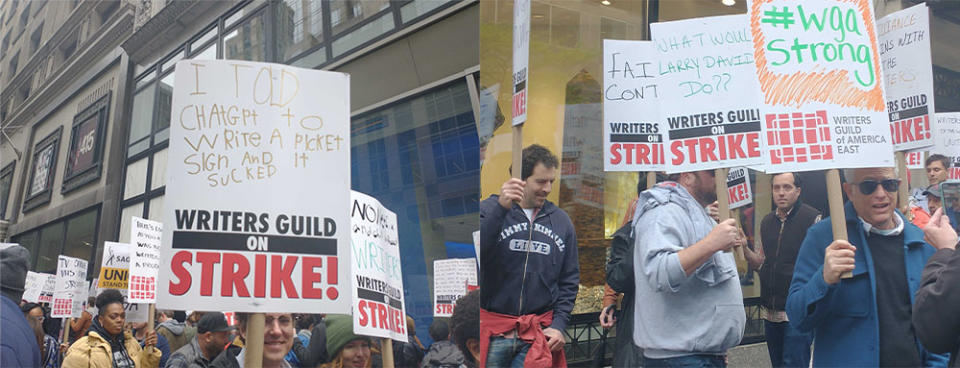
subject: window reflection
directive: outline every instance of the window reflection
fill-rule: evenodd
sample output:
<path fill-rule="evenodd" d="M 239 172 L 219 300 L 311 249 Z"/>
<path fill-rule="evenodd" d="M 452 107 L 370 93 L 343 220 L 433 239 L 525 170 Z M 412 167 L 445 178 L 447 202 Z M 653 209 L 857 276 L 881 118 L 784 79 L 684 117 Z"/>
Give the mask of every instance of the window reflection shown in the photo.
<path fill-rule="evenodd" d="M 261 12 L 257 15 L 252 17 L 242 23 L 235 28 L 227 32 L 224 38 L 224 59 L 228 59 L 252 61 L 266 61 L 265 22 L 265 12 Z"/>
<path fill-rule="evenodd" d="M 323 42 L 323 25 L 321 1 L 317 0 L 285 0 L 277 4 L 276 17 L 276 23 L 278 31 L 277 42 L 278 50 L 277 54 L 285 61 Z"/>
<path fill-rule="evenodd" d="M 385 0 L 335 0 L 330 2 L 331 22 L 331 27 L 333 34 L 337 34 L 355 25 L 389 7 L 389 1 Z"/>

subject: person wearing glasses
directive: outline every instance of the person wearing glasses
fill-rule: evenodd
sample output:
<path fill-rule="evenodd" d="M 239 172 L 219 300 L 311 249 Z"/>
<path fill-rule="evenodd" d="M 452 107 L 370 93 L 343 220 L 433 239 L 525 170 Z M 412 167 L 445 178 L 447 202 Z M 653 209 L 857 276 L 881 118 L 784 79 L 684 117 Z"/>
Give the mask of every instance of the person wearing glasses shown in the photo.
<path fill-rule="evenodd" d="M 264 320 L 265 324 L 264 331 L 262 360 L 258 367 L 269 368 L 292 368 L 291 364 L 284 358 L 292 348 L 294 339 L 294 319 L 292 313 L 265 313 Z M 210 366 L 216 368 L 244 368 L 246 348 L 242 348 L 235 356 L 230 349 L 225 350 L 214 359 Z M 247 325 L 250 314 L 237 312 L 236 318 L 241 336 L 246 337 Z"/>
<path fill-rule="evenodd" d="M 933 367 L 947 365 L 946 357 L 928 352 L 918 340 L 911 325 L 913 295 L 919 290 L 923 266 L 936 250 L 925 241 L 923 231 L 911 223 L 897 210 L 897 188 L 901 185 L 893 168 L 843 169 L 845 181 L 842 188 L 850 200 L 844 207 L 848 240 L 834 240 L 830 220 L 821 221 L 809 229 L 799 251 L 786 304 L 786 312 L 792 326 L 802 331 L 814 333 L 814 366 L 835 366 L 866 367 L 889 366 Z"/>
<path fill-rule="evenodd" d="M 28 302 L 20 308 L 30 324 L 34 328 L 36 335 L 42 335 L 42 339 L 38 339 L 41 355 L 41 363 L 40 367 L 47 368 L 56 368 L 60 367 L 60 344 L 57 338 L 43 332 L 42 325 L 47 313 L 41 305 L 36 303 Z"/>

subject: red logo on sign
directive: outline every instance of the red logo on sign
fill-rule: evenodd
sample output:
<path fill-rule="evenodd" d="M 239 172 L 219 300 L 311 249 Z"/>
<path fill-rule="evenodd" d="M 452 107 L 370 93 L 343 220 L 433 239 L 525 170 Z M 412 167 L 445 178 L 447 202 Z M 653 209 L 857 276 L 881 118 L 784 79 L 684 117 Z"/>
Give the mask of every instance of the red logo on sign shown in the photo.
<path fill-rule="evenodd" d="M 513 99 L 513 115 L 514 117 L 526 114 L 526 88 L 518 93 L 514 94 Z"/>
<path fill-rule="evenodd" d="M 145 299 L 156 299 L 156 292 L 155 287 L 156 283 L 154 277 L 135 276 L 131 276 L 129 281 L 130 285 L 130 292 L 129 297 L 140 300 Z"/>
<path fill-rule="evenodd" d="M 53 305 L 53 309 L 52 314 L 55 315 L 68 315 L 72 313 L 72 299 L 60 299 L 54 299 Z"/>
<path fill-rule="evenodd" d="M 767 139 L 768 148 L 770 149 L 771 163 L 776 164 L 795 162 L 800 163 L 817 160 L 829 160 L 833 158 L 833 151 L 827 117 L 825 110 L 819 110 L 813 113 L 771 114 L 766 115 Z"/>

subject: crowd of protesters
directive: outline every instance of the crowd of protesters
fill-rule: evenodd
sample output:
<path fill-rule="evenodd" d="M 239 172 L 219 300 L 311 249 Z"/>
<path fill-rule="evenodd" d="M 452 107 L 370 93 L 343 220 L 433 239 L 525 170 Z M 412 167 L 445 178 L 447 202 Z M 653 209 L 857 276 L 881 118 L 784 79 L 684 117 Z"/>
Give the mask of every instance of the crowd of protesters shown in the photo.
<path fill-rule="evenodd" d="M 29 252 L 19 245 L 2 245 L 0 251 L 2 282 L 0 345 L 0 367 L 192 368 L 213 368 L 244 367 L 246 350 L 244 344 L 250 318 L 248 313 L 235 313 L 236 323 L 231 326 L 223 312 L 194 312 L 189 317 L 183 311 L 157 310 L 156 328 L 150 331 L 146 322 L 134 323 L 127 322 L 123 295 L 116 289 L 106 289 L 88 302 L 89 318 L 79 318 L 69 325 L 68 341 L 61 344 L 59 331 L 48 328 L 63 322 L 50 319 L 48 306 L 23 301 L 18 305 L 24 290 Z M 277 313 L 265 313 L 262 361 L 256 367 L 284 367 L 359 368 L 382 367 L 381 339 L 353 333 L 353 319 L 348 315 Z M 429 329 L 435 343 L 425 348 L 412 332 L 407 343 L 394 343 L 393 357 L 396 367 L 476 367 L 479 347 L 479 289 L 459 299 L 452 318 L 434 320 Z M 408 318 L 408 331 L 414 331 L 413 320 Z"/>

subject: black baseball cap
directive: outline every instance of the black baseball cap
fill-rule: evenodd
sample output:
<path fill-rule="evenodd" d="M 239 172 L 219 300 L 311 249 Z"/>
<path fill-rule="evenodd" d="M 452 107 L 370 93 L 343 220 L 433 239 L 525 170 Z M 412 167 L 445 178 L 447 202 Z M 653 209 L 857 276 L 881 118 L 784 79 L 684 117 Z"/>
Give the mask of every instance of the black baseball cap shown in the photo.
<path fill-rule="evenodd" d="M 204 314 L 197 324 L 197 332 L 201 334 L 208 332 L 217 332 L 230 331 L 236 328 L 228 325 L 225 315 L 221 312 L 209 312 Z"/>
<path fill-rule="evenodd" d="M 941 189 L 940 186 L 935 184 L 928 187 L 922 194 L 925 195 L 932 195 L 938 198 L 943 198 L 943 194 Z"/>

